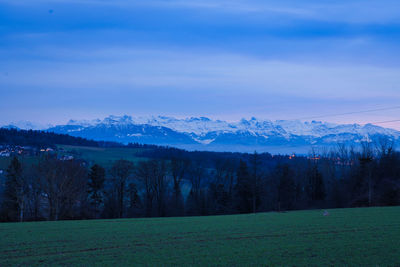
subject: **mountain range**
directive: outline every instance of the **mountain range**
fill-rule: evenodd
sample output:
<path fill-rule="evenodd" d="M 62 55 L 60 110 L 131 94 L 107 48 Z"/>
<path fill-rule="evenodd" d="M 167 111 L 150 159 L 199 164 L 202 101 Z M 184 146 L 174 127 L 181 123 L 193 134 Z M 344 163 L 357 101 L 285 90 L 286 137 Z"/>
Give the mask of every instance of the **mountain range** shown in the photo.
<path fill-rule="evenodd" d="M 318 121 L 307 122 L 283 120 L 272 121 L 253 118 L 245 119 L 235 122 L 229 122 L 221 120 L 214 120 L 204 117 L 194 117 L 182 119 L 163 116 L 135 117 L 125 116 L 109 116 L 101 120 L 70 120 L 67 124 L 43 128 L 43 130 L 96 140 L 113 141 L 124 143 L 137 143 L 173 146 L 190 150 L 204 150 L 242 152 L 253 152 L 253 151 L 277 153 L 307 153 L 313 149 L 334 147 L 341 143 L 356 145 L 364 141 L 371 142 L 379 142 L 383 137 L 400 145 L 400 131 L 369 124 L 364 125 L 354 124 L 336 124 Z M 6 127 L 33 128 L 41 128 L 29 122 L 21 123 L 17 125 L 9 125 Z"/>

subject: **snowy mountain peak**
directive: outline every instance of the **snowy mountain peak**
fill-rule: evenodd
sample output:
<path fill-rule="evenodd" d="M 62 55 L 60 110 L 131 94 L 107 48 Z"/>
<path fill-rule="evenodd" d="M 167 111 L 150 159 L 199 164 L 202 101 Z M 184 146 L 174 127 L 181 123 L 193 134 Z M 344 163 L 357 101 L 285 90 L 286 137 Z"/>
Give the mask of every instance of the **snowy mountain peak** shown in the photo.
<path fill-rule="evenodd" d="M 113 125 L 147 125 L 159 127 L 165 127 L 173 130 L 179 132 L 203 136 L 212 133 L 232 133 L 248 131 L 255 134 L 264 135 L 269 135 L 273 134 L 283 136 L 288 139 L 291 135 L 300 136 L 320 137 L 348 133 L 358 134 L 363 136 L 380 134 L 389 135 L 399 139 L 400 132 L 395 130 L 385 128 L 371 124 L 367 124 L 363 126 L 358 124 L 346 124 L 342 125 L 313 120 L 312 122 L 296 120 L 278 120 L 276 121 L 264 120 L 253 117 L 249 119 L 244 118 L 236 122 L 229 122 L 221 120 L 215 120 L 205 117 L 191 117 L 182 119 L 166 116 L 133 117 L 128 115 L 119 116 L 111 115 L 101 120 L 83 120 L 85 121 L 70 120 L 67 125 L 78 125 L 86 127 L 90 126 L 94 127 L 99 124 L 112 126 Z"/>
<path fill-rule="evenodd" d="M 132 117 L 127 115 L 119 116 L 110 115 L 104 119 L 102 123 L 105 124 L 112 124 L 110 125 L 117 124 L 132 124 L 133 122 Z"/>
<path fill-rule="evenodd" d="M 337 124 L 318 121 L 282 120 L 273 121 L 260 119 L 253 117 L 232 122 L 221 120 L 215 120 L 205 117 L 198 117 L 178 118 L 166 116 L 158 116 L 134 117 L 127 115 L 117 116 L 111 115 L 103 119 L 85 120 L 71 120 L 65 125 L 48 128 L 48 131 L 67 134 L 96 140 L 115 141 L 124 143 L 135 142 L 150 144 L 173 145 L 189 149 L 196 145 L 195 149 L 203 149 L 231 151 L 268 151 L 269 147 L 290 148 L 301 146 L 308 147 L 317 145 L 324 146 L 335 146 L 340 143 L 356 144 L 365 141 L 371 142 L 376 141 L 384 137 L 389 139 L 400 145 L 400 132 L 370 124 L 363 125 L 355 124 Z M 23 127 L 31 127 L 26 122 Z"/>
<path fill-rule="evenodd" d="M 72 119 L 67 122 L 67 125 L 74 126 L 90 126 L 95 125 L 101 122 L 101 120 L 100 119 L 88 120 L 72 120 Z"/>
<path fill-rule="evenodd" d="M 14 128 L 14 129 L 33 130 L 40 130 L 49 128 L 54 127 L 50 124 L 33 123 L 29 121 L 19 121 L 17 122 L 11 122 L 10 124 L 1 126 L 1 127 L 6 128 L 10 128 L 10 129 Z"/>

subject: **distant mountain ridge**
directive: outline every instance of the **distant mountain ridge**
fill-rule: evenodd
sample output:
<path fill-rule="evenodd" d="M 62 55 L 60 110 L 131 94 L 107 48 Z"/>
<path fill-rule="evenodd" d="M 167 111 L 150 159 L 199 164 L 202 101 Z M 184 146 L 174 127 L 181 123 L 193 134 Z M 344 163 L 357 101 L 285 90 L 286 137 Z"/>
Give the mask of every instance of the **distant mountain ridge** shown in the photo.
<path fill-rule="evenodd" d="M 219 120 L 214 120 L 204 117 L 195 117 L 180 119 L 165 116 L 135 117 L 125 116 L 109 116 L 103 119 L 78 121 L 72 119 L 65 125 L 59 125 L 45 129 L 48 131 L 96 140 L 121 142 L 126 143 L 137 143 L 175 146 L 191 150 L 206 150 L 244 152 L 259 151 L 269 151 L 283 153 L 290 151 L 300 153 L 315 147 L 328 147 L 335 146 L 339 143 L 356 144 L 365 141 L 374 142 L 384 138 L 391 140 L 398 144 L 400 143 L 400 131 L 369 124 L 364 125 L 352 124 L 336 124 L 317 121 L 307 122 L 282 120 L 274 121 L 252 118 L 248 120 L 244 119 L 237 122 L 230 122 Z"/>

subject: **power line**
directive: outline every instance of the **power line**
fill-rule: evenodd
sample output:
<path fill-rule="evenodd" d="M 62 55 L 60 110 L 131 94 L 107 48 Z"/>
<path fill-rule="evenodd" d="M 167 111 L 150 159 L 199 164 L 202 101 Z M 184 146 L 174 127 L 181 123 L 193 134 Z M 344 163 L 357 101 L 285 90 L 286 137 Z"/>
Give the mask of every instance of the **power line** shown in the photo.
<path fill-rule="evenodd" d="M 392 107 L 385 108 L 366 110 L 360 111 L 348 112 L 344 113 L 340 113 L 332 114 L 322 115 L 310 117 L 306 117 L 294 119 L 295 120 L 304 120 L 320 118 L 331 117 L 349 115 L 356 114 L 373 112 L 380 111 L 392 110 L 396 109 L 400 109 L 400 106 L 396 106 Z M 393 122 L 395 121 L 389 121 L 385 122 L 376 122 L 378 123 L 382 123 Z M 394 120 L 396 121 L 400 121 L 400 120 Z"/>
<path fill-rule="evenodd" d="M 395 122 L 400 122 L 400 119 L 395 120 L 383 121 L 377 122 L 373 122 L 369 124 L 381 124 Z"/>

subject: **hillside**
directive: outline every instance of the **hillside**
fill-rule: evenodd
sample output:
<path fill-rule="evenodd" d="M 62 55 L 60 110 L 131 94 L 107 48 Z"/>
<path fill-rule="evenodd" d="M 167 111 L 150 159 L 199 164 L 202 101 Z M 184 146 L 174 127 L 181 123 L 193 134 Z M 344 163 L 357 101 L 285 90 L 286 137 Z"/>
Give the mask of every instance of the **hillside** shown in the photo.
<path fill-rule="evenodd" d="M 14 128 L 0 128 L 0 145 L 26 146 L 30 146 L 38 148 L 55 147 L 56 144 L 72 145 L 85 146 L 89 146 L 96 147 L 103 143 L 79 137 L 75 137 L 70 135 L 64 134 L 59 134 L 50 132 L 34 130 L 22 130 Z"/>
<path fill-rule="evenodd" d="M 398 266 L 400 262 L 400 208 L 370 208 L 329 210 L 329 216 L 324 216 L 321 210 L 280 213 L 266 213 L 243 215 L 173 218 L 75 221 L 21 223 L 0 223 L 0 266 L 28 265 L 33 266 L 43 265 L 116 266 L 203 266 L 207 265 L 222 266 L 247 266 L 251 265 L 268 266 L 383 266 Z"/>
<path fill-rule="evenodd" d="M 78 146 L 62 145 L 58 145 L 57 150 L 60 155 L 70 155 L 75 158 L 82 159 L 86 161 L 91 165 L 96 163 L 108 168 L 117 160 L 123 159 L 127 160 L 135 162 L 147 159 L 140 155 L 147 150 L 143 148 L 117 147 L 96 147 Z"/>

